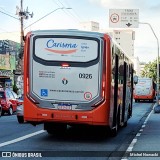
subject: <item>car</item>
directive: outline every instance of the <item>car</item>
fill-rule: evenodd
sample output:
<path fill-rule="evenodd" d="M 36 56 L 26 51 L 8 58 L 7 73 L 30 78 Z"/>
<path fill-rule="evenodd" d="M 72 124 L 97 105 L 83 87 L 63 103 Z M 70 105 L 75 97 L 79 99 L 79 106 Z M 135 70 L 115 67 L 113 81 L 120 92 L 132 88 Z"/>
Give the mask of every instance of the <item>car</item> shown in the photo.
<path fill-rule="evenodd" d="M 24 119 L 23 108 L 23 104 L 18 106 L 17 107 L 17 112 L 16 110 L 17 118 L 18 122 L 20 123 L 24 123 Z"/>
<path fill-rule="evenodd" d="M 0 118 L 2 114 L 2 107 L 0 105 Z"/>
<path fill-rule="evenodd" d="M 22 104 L 18 105 L 17 108 L 16 112 L 17 116 L 17 119 L 19 123 L 24 123 L 24 119 L 23 106 L 23 95 L 22 95 L 20 96 L 19 97 L 19 103 L 22 102 Z"/>
<path fill-rule="evenodd" d="M 9 89 L 4 89 L 6 90 L 0 90 L 0 104 L 2 107 L 2 115 L 5 113 L 9 113 L 7 114 L 12 115 L 15 111 L 16 113 L 17 107 L 17 106 L 22 104 L 23 102 L 18 100 L 18 98 L 17 94 L 13 91 Z"/>

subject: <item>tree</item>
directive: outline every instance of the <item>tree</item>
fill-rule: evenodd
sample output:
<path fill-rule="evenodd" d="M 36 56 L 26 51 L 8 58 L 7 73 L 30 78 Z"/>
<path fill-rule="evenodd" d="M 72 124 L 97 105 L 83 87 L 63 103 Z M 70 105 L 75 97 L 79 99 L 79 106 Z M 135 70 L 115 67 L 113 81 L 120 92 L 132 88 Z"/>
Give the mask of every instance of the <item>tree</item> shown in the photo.
<path fill-rule="evenodd" d="M 155 82 L 156 82 L 157 76 L 157 62 L 155 59 L 155 61 L 147 63 L 145 66 L 143 71 L 142 72 L 141 76 L 144 77 L 152 78 L 154 81 Z"/>

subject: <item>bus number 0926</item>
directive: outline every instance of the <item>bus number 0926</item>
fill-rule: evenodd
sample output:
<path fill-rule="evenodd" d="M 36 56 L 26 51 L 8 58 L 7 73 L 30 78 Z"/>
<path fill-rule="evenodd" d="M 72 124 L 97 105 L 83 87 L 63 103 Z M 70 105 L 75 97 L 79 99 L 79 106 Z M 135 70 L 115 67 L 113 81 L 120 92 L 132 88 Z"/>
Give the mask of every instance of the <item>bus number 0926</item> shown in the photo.
<path fill-rule="evenodd" d="M 90 74 L 80 73 L 79 76 L 79 78 L 88 79 L 92 79 L 92 74 Z"/>

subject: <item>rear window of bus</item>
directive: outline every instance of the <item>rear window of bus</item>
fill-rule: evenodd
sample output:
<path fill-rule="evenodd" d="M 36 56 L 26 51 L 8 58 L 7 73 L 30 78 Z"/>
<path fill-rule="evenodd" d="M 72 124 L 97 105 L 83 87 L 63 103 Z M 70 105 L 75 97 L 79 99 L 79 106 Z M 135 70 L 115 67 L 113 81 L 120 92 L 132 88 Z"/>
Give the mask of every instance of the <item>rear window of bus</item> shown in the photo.
<path fill-rule="evenodd" d="M 60 37 L 62 38 L 56 37 L 48 37 L 50 38 L 42 37 L 37 37 L 39 38 L 34 38 L 34 55 L 39 58 L 46 61 L 59 61 L 78 62 L 88 62 L 98 59 L 99 54 L 99 40 L 95 38 L 90 39 L 83 38 L 85 39 L 79 38 L 70 38 Z"/>

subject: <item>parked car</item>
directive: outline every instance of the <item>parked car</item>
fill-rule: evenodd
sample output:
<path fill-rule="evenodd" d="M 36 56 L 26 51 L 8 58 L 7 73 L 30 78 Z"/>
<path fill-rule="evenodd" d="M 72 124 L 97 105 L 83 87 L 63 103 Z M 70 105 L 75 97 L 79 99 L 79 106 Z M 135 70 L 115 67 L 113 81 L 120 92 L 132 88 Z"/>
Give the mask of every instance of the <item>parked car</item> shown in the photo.
<path fill-rule="evenodd" d="M 22 104 L 23 102 L 18 100 L 18 98 L 17 94 L 13 91 L 9 89 L 5 89 L 7 90 L 1 90 L 0 93 L 0 104 L 2 107 L 2 114 L 7 113 L 10 115 L 12 115 L 15 111 L 16 113 L 17 107 L 17 106 Z"/>
<path fill-rule="evenodd" d="M 18 107 L 17 105 L 17 112 L 16 110 L 17 114 L 17 119 L 19 123 L 24 123 L 24 118 L 23 109 L 23 105 L 19 105 Z"/>
<path fill-rule="evenodd" d="M 17 112 L 16 110 L 17 115 L 17 119 L 19 123 L 24 123 L 24 119 L 23 108 L 23 104 L 17 106 Z M 23 103 L 23 94 L 20 98 L 19 96 L 19 101 L 20 99 Z"/>
<path fill-rule="evenodd" d="M 2 106 L 0 104 L 0 118 L 2 114 Z"/>

